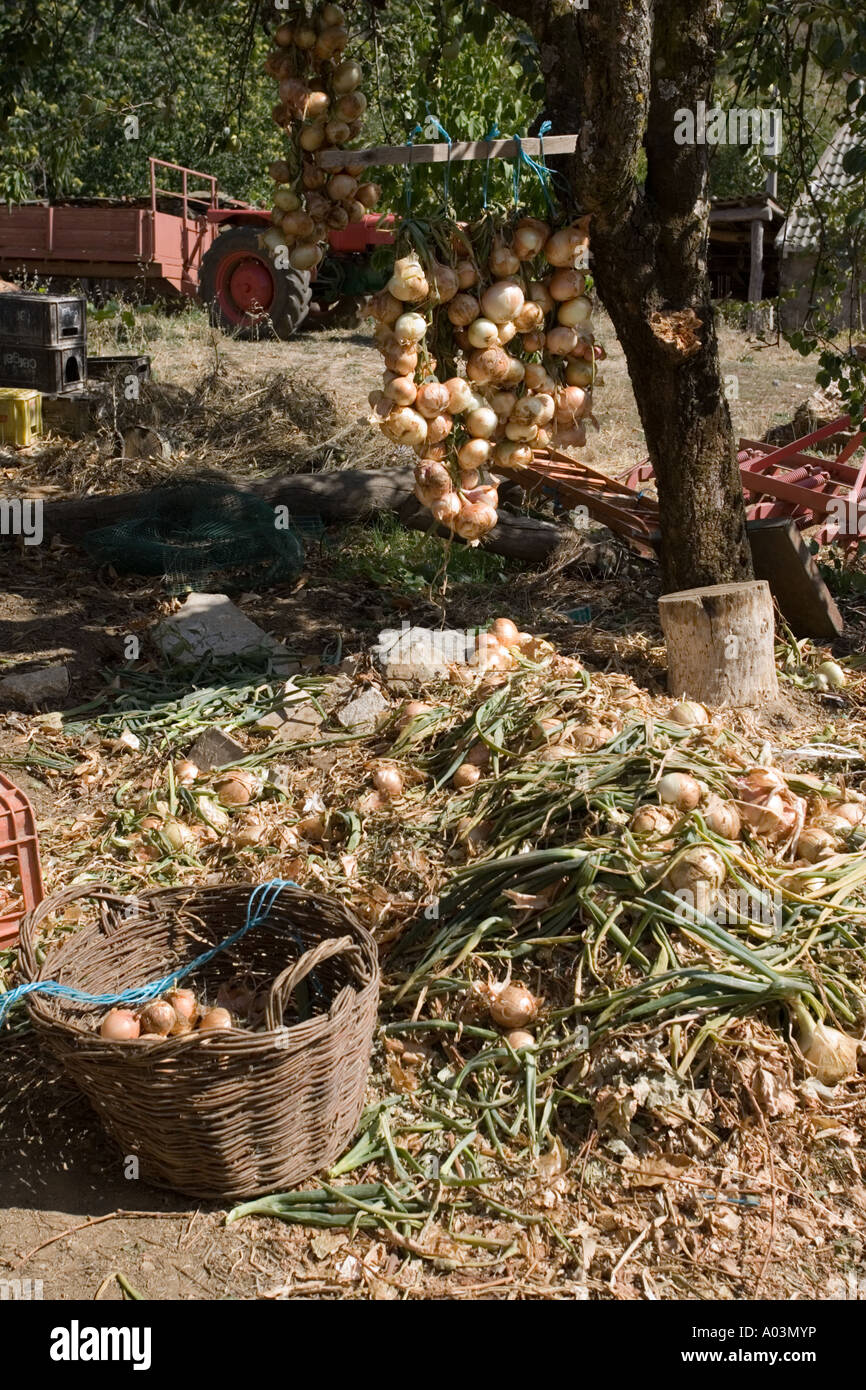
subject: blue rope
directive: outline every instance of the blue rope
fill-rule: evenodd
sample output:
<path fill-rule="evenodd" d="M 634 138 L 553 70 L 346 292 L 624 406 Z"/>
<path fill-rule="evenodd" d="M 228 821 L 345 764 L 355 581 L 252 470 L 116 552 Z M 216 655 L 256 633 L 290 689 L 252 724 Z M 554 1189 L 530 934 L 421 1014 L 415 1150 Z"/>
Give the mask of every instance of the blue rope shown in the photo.
<path fill-rule="evenodd" d="M 491 156 L 488 154 L 485 165 L 485 170 L 483 182 L 483 208 L 486 209 L 488 205 L 488 186 Z M 485 142 L 489 142 L 498 137 L 500 133 L 498 125 L 495 121 L 485 137 Z"/>
<path fill-rule="evenodd" d="M 521 166 L 525 164 L 537 177 L 545 197 L 549 211 L 553 214 L 554 208 L 548 186 L 550 178 L 550 172 L 544 164 L 536 162 L 523 149 L 520 135 L 515 134 L 514 138 L 518 147 L 518 156 L 514 172 L 514 202 L 518 203 L 519 178 Z M 543 135 L 551 129 L 551 124 L 548 120 L 541 128 L 539 135 L 543 160 Z"/>
<path fill-rule="evenodd" d="M 95 994 L 62 985 L 52 980 L 30 982 L 13 988 L 0 997 L 0 1027 L 11 1008 L 25 996 L 37 992 L 78 1002 L 100 1005 L 142 1005 L 160 996 L 179 981 L 211 961 L 216 955 L 236 943 L 252 928 L 266 921 L 273 906 L 282 891 L 287 887 L 299 888 L 298 884 L 290 880 L 274 879 L 253 889 L 248 900 L 245 921 L 242 927 L 214 947 L 203 953 L 186 965 L 152 983 L 115 994 Z"/>

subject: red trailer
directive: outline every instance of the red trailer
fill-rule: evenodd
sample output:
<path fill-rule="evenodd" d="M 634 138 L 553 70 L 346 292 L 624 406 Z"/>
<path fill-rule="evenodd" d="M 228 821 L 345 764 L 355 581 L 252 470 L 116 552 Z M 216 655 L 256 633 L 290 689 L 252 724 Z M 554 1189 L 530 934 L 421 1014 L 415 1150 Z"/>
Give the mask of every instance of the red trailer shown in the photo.
<path fill-rule="evenodd" d="M 372 252 L 392 239 L 373 214 L 330 236 L 330 252 L 319 268 L 312 286 L 309 274 L 277 269 L 259 243 L 260 234 L 271 225 L 269 212 L 221 194 L 216 177 L 151 157 L 149 199 L 77 199 L 62 204 L 28 203 L 0 208 L 0 273 L 13 279 L 37 275 L 52 282 L 75 281 L 91 292 L 108 286 L 114 292 L 125 283 L 138 294 L 199 296 L 210 305 L 214 322 L 239 336 L 256 336 L 264 330 L 286 338 L 296 331 L 311 310 L 333 318 L 350 303 L 382 286 L 388 274 L 371 266 Z M 180 187 L 162 187 L 160 170 Z"/>

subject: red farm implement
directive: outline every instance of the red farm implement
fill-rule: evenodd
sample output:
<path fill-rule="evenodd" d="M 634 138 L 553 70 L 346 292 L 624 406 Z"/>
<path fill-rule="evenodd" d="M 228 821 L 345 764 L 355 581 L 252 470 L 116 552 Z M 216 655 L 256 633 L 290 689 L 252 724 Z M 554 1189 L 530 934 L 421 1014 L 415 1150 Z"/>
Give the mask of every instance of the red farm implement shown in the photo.
<path fill-rule="evenodd" d="M 259 243 L 259 235 L 272 225 L 269 211 L 223 195 L 214 176 L 151 157 L 149 197 L 140 200 L 79 199 L 56 205 L 32 202 L 0 209 L 0 272 L 12 278 L 35 275 L 56 285 L 73 281 L 92 293 L 126 289 L 135 295 L 199 296 L 210 306 L 214 323 L 239 336 L 257 336 L 263 330 L 288 338 L 311 312 L 330 321 L 386 282 L 388 272 L 375 269 L 370 261 L 375 250 L 392 239 L 374 215 L 331 235 L 329 252 L 311 284 L 309 274 L 277 269 Z"/>

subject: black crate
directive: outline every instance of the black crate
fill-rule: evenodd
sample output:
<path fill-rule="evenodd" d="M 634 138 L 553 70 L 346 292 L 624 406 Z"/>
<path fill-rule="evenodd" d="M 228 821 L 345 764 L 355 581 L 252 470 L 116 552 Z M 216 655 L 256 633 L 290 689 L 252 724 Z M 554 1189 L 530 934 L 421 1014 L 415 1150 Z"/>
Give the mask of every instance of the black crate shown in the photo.
<path fill-rule="evenodd" d="M 125 354 L 121 355 L 104 355 L 94 356 L 88 355 L 87 362 L 88 377 L 95 379 L 124 379 L 128 376 L 137 376 L 140 382 L 149 381 L 151 373 L 151 360 L 149 356 L 141 354 Z"/>
<path fill-rule="evenodd" d="M 48 394 L 66 393 L 83 389 L 87 374 L 87 360 L 86 347 L 82 344 L 63 347 L 50 347 L 28 346 L 6 340 L 0 342 L 0 385 L 32 388 Z"/>
<path fill-rule="evenodd" d="M 28 346 L 57 347 L 83 343 L 86 338 L 86 298 L 76 295 L 46 295 L 24 292 L 7 292 L 0 295 L 0 339 L 11 341 Z"/>

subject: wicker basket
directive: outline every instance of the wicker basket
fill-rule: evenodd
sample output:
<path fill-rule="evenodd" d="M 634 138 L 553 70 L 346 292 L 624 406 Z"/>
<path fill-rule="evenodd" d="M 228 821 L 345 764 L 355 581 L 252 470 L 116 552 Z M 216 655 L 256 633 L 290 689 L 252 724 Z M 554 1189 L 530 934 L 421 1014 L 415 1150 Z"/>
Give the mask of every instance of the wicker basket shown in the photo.
<path fill-rule="evenodd" d="M 353 1136 L 362 1107 L 378 1004 L 379 977 L 375 944 L 371 936 L 338 901 L 288 887 L 279 894 L 266 919 L 184 981 L 213 1005 L 220 983 L 243 973 L 266 985 L 265 1032 L 242 1028 L 149 1041 L 106 1042 L 95 1031 L 106 1008 L 35 993 L 26 998 L 33 1026 L 74 1083 L 83 1091 L 124 1153 L 138 1156 L 142 1178 L 202 1198 L 242 1197 L 288 1188 L 333 1163 Z M 81 883 L 46 900 L 23 919 L 20 930 L 21 969 L 28 980 L 48 979 L 92 993 L 119 993 L 160 979 L 226 938 L 245 922 L 249 886 L 156 890 L 131 899 L 116 896 L 108 886 Z M 50 949 L 41 967 L 35 953 L 35 931 L 54 912 L 85 896 L 95 901 L 98 916 Z M 301 1022 L 292 996 L 303 980 L 309 988 L 311 1014 Z"/>

